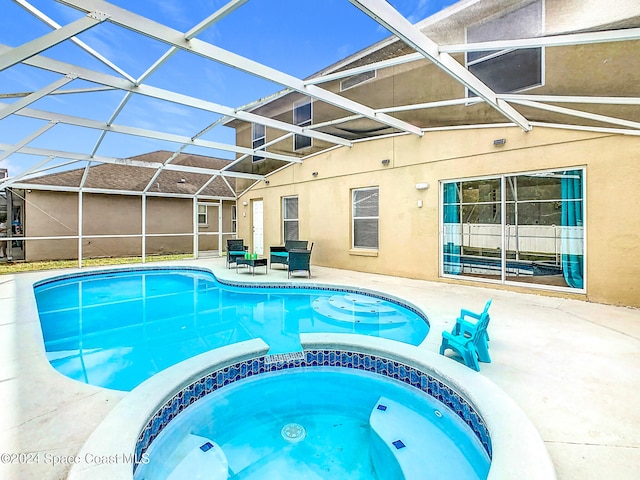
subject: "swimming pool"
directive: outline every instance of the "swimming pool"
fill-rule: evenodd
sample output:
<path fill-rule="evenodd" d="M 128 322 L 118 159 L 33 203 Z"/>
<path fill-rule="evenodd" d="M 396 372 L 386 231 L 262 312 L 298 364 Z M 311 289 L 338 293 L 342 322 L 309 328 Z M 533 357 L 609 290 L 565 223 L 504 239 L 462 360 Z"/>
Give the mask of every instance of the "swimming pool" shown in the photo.
<path fill-rule="evenodd" d="M 454 411 L 433 397 L 396 379 L 359 369 L 322 366 L 297 368 L 291 364 L 289 368 L 244 378 L 205 395 L 171 420 L 146 452 L 149 463 L 141 463 L 135 473 L 135 479 L 156 480 L 195 478 L 206 472 L 207 478 L 259 480 L 290 478 L 333 480 L 393 480 L 421 478 L 467 480 L 486 479 L 491 461 L 482 444 L 469 427 Z M 346 352 L 308 352 L 307 363 L 320 356 L 315 363 L 337 363 L 336 355 L 347 356 Z"/>
<path fill-rule="evenodd" d="M 255 338 L 261 338 L 269 345 L 271 354 L 301 351 L 300 334 L 312 332 L 355 333 L 391 339 L 413 345 L 421 344 L 429 330 L 428 319 L 419 309 L 397 299 L 366 291 L 333 287 L 280 285 L 243 285 L 219 281 L 209 270 L 193 268 L 138 268 L 67 275 L 38 282 L 34 287 L 47 357 L 53 367 L 70 378 L 97 386 L 128 391 L 159 371 L 203 352 Z"/>

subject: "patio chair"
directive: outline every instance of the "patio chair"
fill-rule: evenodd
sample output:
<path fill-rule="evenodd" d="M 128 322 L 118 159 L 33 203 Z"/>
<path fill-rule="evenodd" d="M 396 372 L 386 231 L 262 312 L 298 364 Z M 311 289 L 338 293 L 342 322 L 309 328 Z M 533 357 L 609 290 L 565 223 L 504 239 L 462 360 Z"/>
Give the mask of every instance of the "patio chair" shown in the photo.
<path fill-rule="evenodd" d="M 487 331 L 490 318 L 488 311 L 492 301 L 490 298 L 487 302 L 483 311 L 478 314 L 462 308 L 460 315 L 456 320 L 456 324 L 451 332 L 442 332 L 443 338 L 439 353 L 444 355 L 445 350 L 450 349 L 456 352 L 461 356 L 464 363 L 469 367 L 477 371 L 480 371 L 479 362 L 490 363 L 491 360 L 488 348 L 489 337 Z"/>
<path fill-rule="evenodd" d="M 308 241 L 304 240 L 286 240 L 284 246 L 270 246 L 270 268 L 272 268 L 273 264 L 281 264 L 285 266 L 288 264 L 289 251 L 293 249 L 307 250 Z"/>
<path fill-rule="evenodd" d="M 237 258 L 243 257 L 248 250 L 248 246 L 245 246 L 242 239 L 227 239 L 227 254 L 226 267 L 229 268 L 232 263 L 236 263 Z"/>
<path fill-rule="evenodd" d="M 310 278 L 310 257 L 312 252 L 313 246 L 312 242 L 310 250 L 300 249 L 291 249 L 289 252 L 287 268 L 288 268 L 288 278 L 291 278 L 291 275 L 293 272 L 304 271 L 308 272 L 308 278 Z"/>

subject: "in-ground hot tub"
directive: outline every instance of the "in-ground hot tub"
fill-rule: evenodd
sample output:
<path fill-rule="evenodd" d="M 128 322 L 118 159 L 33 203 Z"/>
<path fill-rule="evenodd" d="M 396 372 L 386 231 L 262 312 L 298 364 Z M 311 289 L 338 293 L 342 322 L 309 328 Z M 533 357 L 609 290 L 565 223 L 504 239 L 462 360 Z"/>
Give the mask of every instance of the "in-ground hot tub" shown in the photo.
<path fill-rule="evenodd" d="M 297 358 L 273 360 L 268 356 L 243 361 L 201 378 L 166 402 L 142 433 L 137 444 L 136 455 L 140 459 L 147 457 L 150 463 L 141 463 L 135 471 L 135 479 L 209 478 L 210 472 L 220 471 L 220 478 L 277 479 L 286 471 L 300 478 L 331 480 L 382 480 L 432 478 L 436 479 L 485 480 L 490 464 L 490 441 L 486 427 L 471 405 L 445 385 L 424 373 L 398 362 L 366 354 L 337 350 L 308 350 Z"/>
<path fill-rule="evenodd" d="M 367 423 L 369 443 L 366 447 L 384 460 L 373 466 L 375 475 L 404 475 L 398 478 L 422 478 L 415 475 L 416 440 L 413 430 L 429 413 L 451 414 L 471 432 L 470 437 L 491 460 L 486 479 L 551 480 L 555 478 L 554 469 L 540 436 L 520 409 L 499 389 L 485 378 L 461 365 L 423 349 L 388 340 L 354 335 L 322 334 L 300 335 L 305 358 L 276 358 L 274 362 L 267 354 L 268 348 L 260 339 L 222 348 L 185 361 L 151 378 L 132 391 L 112 412 L 91 437 L 79 453 L 98 452 L 102 455 L 129 455 L 130 462 L 108 465 L 76 465 L 72 470 L 70 479 L 133 478 L 134 470 L 151 468 L 155 447 L 161 455 L 161 435 L 171 436 L 171 429 L 181 430 L 182 414 L 198 410 L 208 396 L 245 381 L 257 381 L 262 375 L 308 369 L 356 371 L 418 391 L 438 406 L 412 408 L 412 402 L 403 397 L 392 398 L 382 395 L 373 402 Z M 166 463 L 167 469 L 158 473 L 166 478 L 179 470 L 181 462 L 209 452 L 218 456 L 218 469 L 224 476 L 224 466 L 220 468 L 221 454 L 227 455 L 222 446 L 204 429 L 189 432 L 195 437 L 190 446 L 182 451 L 182 457 Z M 286 435 L 295 440 L 308 433 L 295 408 L 290 408 L 293 417 L 282 425 L 284 418 L 278 418 L 278 432 L 284 444 Z M 224 408 L 238 408 L 223 404 L 218 405 L 223 411 L 212 411 L 213 421 L 225 418 Z M 379 406 L 387 407 L 392 415 L 387 418 Z M 304 446 L 307 438 L 298 443 L 292 442 L 293 446 Z M 403 430 L 393 430 L 397 425 L 407 425 Z M 195 468 L 196 461 L 185 466 Z M 409 408 L 409 413 L 398 408 Z"/>

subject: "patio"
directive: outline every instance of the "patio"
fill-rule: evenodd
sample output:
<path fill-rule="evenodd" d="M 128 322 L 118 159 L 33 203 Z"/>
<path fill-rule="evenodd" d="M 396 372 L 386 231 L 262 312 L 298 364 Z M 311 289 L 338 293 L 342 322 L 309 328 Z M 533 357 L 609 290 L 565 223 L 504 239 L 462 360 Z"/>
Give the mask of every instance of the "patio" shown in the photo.
<path fill-rule="evenodd" d="M 640 367 L 640 314 L 639 310 L 544 296 L 362 273 L 314 266 L 312 279 L 295 278 L 294 283 L 320 283 L 357 286 L 377 290 L 403 298 L 423 309 L 430 319 L 431 331 L 422 346 L 433 352 L 438 352 L 441 330 L 450 330 L 461 307 L 479 311 L 488 298 L 492 298 L 490 333 L 492 364 L 481 364 L 481 374 L 495 382 L 522 408 L 538 429 L 547 446 L 560 480 L 614 478 L 618 480 L 635 479 L 640 461 L 640 411 L 636 400 Z M 44 461 L 52 456 L 75 455 L 95 427 L 125 394 L 77 383 L 55 372 L 45 359 L 32 289 L 33 281 L 72 271 L 63 270 L 0 276 L 0 398 L 4 405 L 0 443 L 0 452 L 40 452 L 40 462 L 25 464 L 1 464 L 1 478 L 42 479 L 65 478 L 70 466 Z M 287 281 L 287 271 L 275 269 L 254 276 L 235 273 L 235 269 L 226 269 L 224 258 L 169 263 L 211 268 L 218 277 L 241 281 Z"/>

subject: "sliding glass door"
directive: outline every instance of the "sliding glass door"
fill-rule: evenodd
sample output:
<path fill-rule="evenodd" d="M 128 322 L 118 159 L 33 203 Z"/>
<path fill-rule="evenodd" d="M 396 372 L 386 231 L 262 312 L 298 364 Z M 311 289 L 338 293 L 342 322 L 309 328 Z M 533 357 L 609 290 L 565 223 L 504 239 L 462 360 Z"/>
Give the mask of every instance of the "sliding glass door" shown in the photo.
<path fill-rule="evenodd" d="M 576 289 L 584 289 L 584 169 L 573 169 L 498 176 L 442 183 L 441 197 L 442 201 L 442 274 L 486 279 L 503 282 L 518 282 Z"/>

